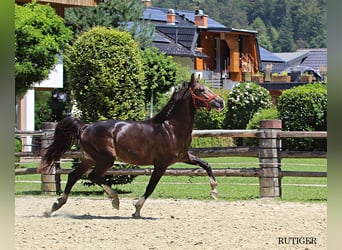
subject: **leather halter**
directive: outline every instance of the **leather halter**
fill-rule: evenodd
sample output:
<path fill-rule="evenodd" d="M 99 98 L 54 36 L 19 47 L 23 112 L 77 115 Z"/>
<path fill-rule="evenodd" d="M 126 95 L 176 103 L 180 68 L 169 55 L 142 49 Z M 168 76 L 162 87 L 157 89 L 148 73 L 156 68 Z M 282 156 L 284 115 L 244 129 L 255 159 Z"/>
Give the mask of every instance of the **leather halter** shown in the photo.
<path fill-rule="evenodd" d="M 192 88 L 189 88 L 190 93 L 192 97 L 194 107 L 196 108 L 194 109 L 198 109 L 201 108 L 197 106 L 196 101 L 196 100 L 200 101 L 204 103 L 207 110 L 207 111 L 211 111 L 209 110 L 211 109 L 209 105 L 210 101 L 211 101 L 217 97 L 218 95 L 215 94 L 208 98 L 208 99 L 198 96 L 193 92 Z"/>

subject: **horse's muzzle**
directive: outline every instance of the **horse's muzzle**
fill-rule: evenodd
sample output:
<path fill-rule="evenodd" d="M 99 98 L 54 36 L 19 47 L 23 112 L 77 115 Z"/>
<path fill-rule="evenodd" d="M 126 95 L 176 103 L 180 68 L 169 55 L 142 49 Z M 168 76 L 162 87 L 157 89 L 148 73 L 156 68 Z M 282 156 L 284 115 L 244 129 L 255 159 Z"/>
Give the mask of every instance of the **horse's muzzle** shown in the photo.
<path fill-rule="evenodd" d="M 211 105 L 211 107 L 216 109 L 216 110 L 220 112 L 221 111 L 224 109 L 225 105 L 225 103 L 223 99 L 221 98 L 214 98 L 216 99 L 212 100 Z"/>

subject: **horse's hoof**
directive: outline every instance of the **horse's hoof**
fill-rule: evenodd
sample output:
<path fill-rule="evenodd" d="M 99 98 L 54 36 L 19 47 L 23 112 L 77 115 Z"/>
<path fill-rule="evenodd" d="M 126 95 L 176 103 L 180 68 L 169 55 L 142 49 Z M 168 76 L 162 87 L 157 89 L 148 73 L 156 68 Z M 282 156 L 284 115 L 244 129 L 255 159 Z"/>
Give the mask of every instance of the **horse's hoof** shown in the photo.
<path fill-rule="evenodd" d="M 51 216 L 51 212 L 47 212 L 47 211 L 43 213 L 44 217 L 48 218 L 49 217 Z"/>
<path fill-rule="evenodd" d="M 211 195 L 213 199 L 217 200 L 218 198 L 218 193 L 216 192 L 211 192 Z"/>
<path fill-rule="evenodd" d="M 137 219 L 141 218 L 140 214 L 135 212 L 135 213 L 132 214 L 132 217 Z"/>
<path fill-rule="evenodd" d="M 117 209 L 118 211 L 119 209 L 119 207 L 120 203 L 118 199 L 114 199 L 113 198 L 112 203 L 113 208 Z"/>

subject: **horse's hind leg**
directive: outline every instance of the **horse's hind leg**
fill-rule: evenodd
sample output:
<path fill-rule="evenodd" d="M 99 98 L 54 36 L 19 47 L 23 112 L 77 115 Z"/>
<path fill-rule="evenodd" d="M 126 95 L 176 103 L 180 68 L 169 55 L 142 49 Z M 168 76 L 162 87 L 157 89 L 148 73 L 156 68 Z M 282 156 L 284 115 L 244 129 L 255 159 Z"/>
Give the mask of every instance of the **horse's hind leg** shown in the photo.
<path fill-rule="evenodd" d="M 53 205 L 50 212 L 46 212 L 44 215 L 48 218 L 51 214 L 59 209 L 67 202 L 68 196 L 71 190 L 74 185 L 86 172 L 93 164 L 91 161 L 87 160 L 82 160 L 80 164 L 80 165 L 75 168 L 68 174 L 68 178 L 66 186 L 64 191 L 62 197 L 58 198 L 56 202 Z"/>
<path fill-rule="evenodd" d="M 105 164 L 107 165 L 100 164 L 96 164 L 96 166 L 88 176 L 91 181 L 101 186 L 103 189 L 109 196 L 112 200 L 112 204 L 113 208 L 118 209 L 119 209 L 119 198 L 117 192 L 110 187 L 110 186 L 106 184 L 103 176 L 106 171 L 113 165 L 113 161 L 112 164 Z"/>
<path fill-rule="evenodd" d="M 212 187 L 211 196 L 215 199 L 217 199 L 218 193 L 217 188 L 217 184 L 216 179 L 209 164 L 205 161 L 196 156 L 191 154 L 192 153 L 188 153 L 187 158 L 184 162 L 190 164 L 194 165 L 198 165 L 204 169 L 205 169 L 209 177 L 210 181 L 211 189 Z"/>

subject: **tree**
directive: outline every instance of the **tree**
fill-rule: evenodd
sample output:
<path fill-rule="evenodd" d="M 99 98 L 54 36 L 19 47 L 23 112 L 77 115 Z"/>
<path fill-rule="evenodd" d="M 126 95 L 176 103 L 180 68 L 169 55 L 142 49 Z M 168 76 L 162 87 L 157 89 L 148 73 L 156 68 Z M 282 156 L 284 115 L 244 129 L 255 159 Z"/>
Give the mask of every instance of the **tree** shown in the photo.
<path fill-rule="evenodd" d="M 173 61 L 172 56 L 166 56 L 165 53 L 159 53 L 156 48 L 147 48 L 141 52 L 143 61 L 146 83 L 147 87 L 145 91 L 145 102 L 146 106 L 153 96 L 154 101 L 160 95 L 165 93 L 170 90 L 171 87 L 176 85 L 177 77 L 177 63 Z M 150 104 L 153 105 L 153 103 Z"/>
<path fill-rule="evenodd" d="M 24 94 L 34 83 L 38 83 L 47 78 L 50 71 L 54 66 L 57 60 L 57 54 L 62 53 L 64 47 L 72 39 L 72 31 L 65 26 L 63 19 L 56 14 L 54 9 L 48 5 L 37 4 L 35 1 L 23 6 L 15 5 L 15 90 L 16 96 Z"/>
<path fill-rule="evenodd" d="M 71 27 L 77 37 L 84 32 L 89 30 L 94 27 L 99 26 L 117 28 L 124 31 L 128 31 L 139 44 L 140 47 L 150 47 L 154 33 L 154 27 L 148 22 L 140 19 L 143 15 L 146 6 L 141 1 L 131 0 L 127 1 L 117 0 L 110 0 L 101 2 L 95 7 L 73 8 L 67 8 L 65 15 L 66 24 Z"/>
<path fill-rule="evenodd" d="M 257 30 L 258 32 L 258 43 L 266 49 L 271 51 L 273 50 L 272 41 L 271 43 L 270 38 L 268 35 L 268 31 L 266 26 L 262 20 L 261 18 L 257 17 L 249 27 L 254 30 Z"/>
<path fill-rule="evenodd" d="M 98 120 L 111 119 L 134 120 L 144 118 L 144 90 L 145 86 L 143 68 L 140 53 L 138 46 L 129 33 L 110 28 L 100 27 L 96 27 L 84 33 L 76 40 L 74 44 L 67 49 L 65 55 L 65 62 L 67 77 L 67 87 L 69 91 L 76 100 L 78 108 L 82 112 L 81 119 L 87 122 L 93 122 Z"/>
<path fill-rule="evenodd" d="M 326 28 L 326 13 L 317 0 L 307 0 L 295 2 L 291 10 L 291 17 L 293 20 L 294 39 L 299 47 L 304 48 L 309 48 L 326 47 L 326 39 L 327 35 Z"/>

